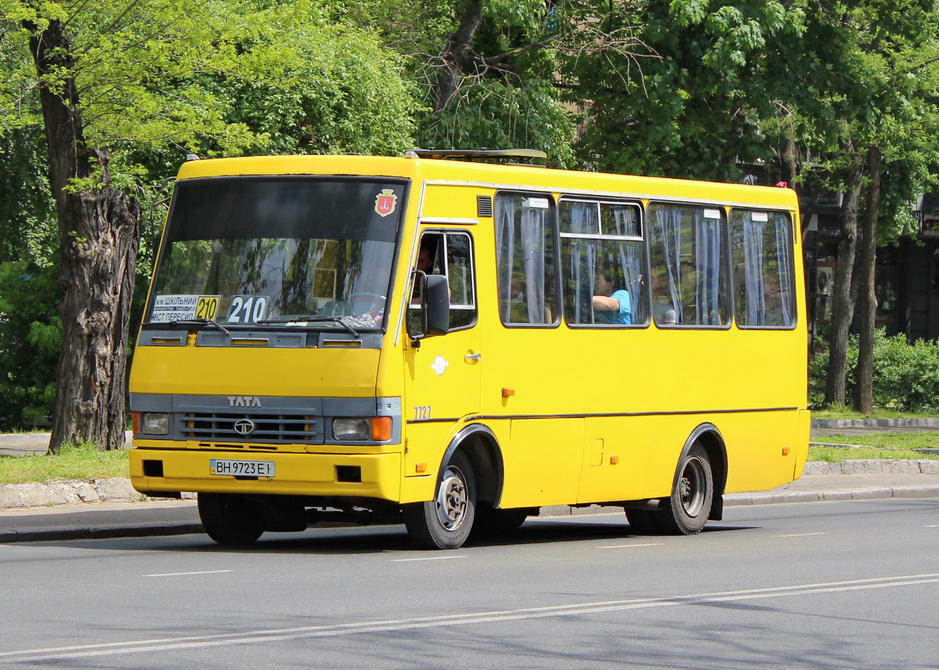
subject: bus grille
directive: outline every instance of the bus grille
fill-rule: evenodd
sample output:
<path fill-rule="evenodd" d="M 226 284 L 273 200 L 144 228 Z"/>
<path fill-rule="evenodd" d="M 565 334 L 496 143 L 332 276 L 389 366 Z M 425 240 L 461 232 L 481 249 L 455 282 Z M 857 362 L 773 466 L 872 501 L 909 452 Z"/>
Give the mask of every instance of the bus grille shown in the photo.
<path fill-rule="evenodd" d="M 243 414 L 188 412 L 181 416 L 180 432 L 187 438 L 208 441 L 266 442 L 289 443 L 322 443 L 321 423 L 322 417 L 288 415 L 280 414 L 247 416 Z M 252 426 L 251 431 L 246 431 L 246 419 Z"/>

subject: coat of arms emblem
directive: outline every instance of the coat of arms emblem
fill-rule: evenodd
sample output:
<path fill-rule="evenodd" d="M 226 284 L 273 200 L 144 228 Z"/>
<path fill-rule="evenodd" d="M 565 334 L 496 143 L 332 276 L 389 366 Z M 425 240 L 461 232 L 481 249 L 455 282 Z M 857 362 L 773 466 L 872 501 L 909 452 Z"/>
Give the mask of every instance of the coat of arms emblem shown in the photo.
<path fill-rule="evenodd" d="M 384 189 L 376 196 L 375 210 L 380 216 L 385 217 L 391 214 L 395 211 L 397 198 L 392 189 Z"/>

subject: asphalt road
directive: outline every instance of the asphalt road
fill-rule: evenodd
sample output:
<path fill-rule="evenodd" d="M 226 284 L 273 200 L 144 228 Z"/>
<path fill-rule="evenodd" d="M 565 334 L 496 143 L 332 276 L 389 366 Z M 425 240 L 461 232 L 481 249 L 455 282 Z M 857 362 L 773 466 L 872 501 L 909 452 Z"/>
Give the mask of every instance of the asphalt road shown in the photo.
<path fill-rule="evenodd" d="M 265 538 L 251 550 L 225 550 L 198 535 L 0 545 L 0 666 L 92 668 L 270 667 L 297 668 L 586 668 L 618 667 L 751 668 L 764 665 L 821 668 L 939 668 L 939 499 L 875 500 L 735 507 L 698 537 L 634 537 L 620 514 L 528 520 L 513 541 L 470 545 L 451 552 L 414 551 L 401 527 L 341 528 Z"/>

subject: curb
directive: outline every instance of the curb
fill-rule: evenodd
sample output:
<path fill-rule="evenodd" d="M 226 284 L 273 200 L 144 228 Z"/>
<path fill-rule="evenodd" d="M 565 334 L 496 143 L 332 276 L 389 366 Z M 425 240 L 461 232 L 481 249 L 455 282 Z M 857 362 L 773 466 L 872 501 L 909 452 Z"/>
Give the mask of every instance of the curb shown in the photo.
<path fill-rule="evenodd" d="M 724 507 L 765 504 L 838 501 L 853 500 L 866 500 L 896 498 L 918 498 L 939 497 L 939 484 L 929 486 L 903 486 L 831 491 L 798 491 L 779 493 L 753 494 L 729 494 L 725 496 Z"/>
<path fill-rule="evenodd" d="M 804 467 L 803 476 L 824 475 L 877 474 L 916 474 L 939 475 L 939 459 L 859 459 L 832 463 L 820 461 L 807 462 Z"/>
<path fill-rule="evenodd" d="M 939 430 L 939 418 L 883 418 L 879 419 L 837 419 L 811 420 L 811 428 L 825 430 L 848 428 L 852 429 L 879 428 L 925 428 Z"/>
<path fill-rule="evenodd" d="M 19 530 L 0 530 L 0 544 L 8 543 L 73 540 L 96 539 L 109 539 L 131 537 L 146 537 L 167 536 L 189 534 L 200 534 L 205 531 L 200 523 L 163 523 L 161 524 L 141 524 L 129 526 L 117 526 L 74 528 L 58 528 Z"/>

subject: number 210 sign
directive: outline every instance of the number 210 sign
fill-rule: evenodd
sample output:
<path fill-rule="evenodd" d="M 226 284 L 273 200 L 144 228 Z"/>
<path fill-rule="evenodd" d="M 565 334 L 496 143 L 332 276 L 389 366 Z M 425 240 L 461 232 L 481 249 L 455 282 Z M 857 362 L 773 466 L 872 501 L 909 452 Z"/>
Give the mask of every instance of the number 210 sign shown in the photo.
<path fill-rule="evenodd" d="M 227 319 L 227 323 L 255 323 L 263 319 L 266 313 L 267 303 L 267 298 L 262 296 L 234 296 L 232 299 Z"/>

